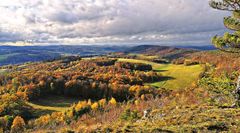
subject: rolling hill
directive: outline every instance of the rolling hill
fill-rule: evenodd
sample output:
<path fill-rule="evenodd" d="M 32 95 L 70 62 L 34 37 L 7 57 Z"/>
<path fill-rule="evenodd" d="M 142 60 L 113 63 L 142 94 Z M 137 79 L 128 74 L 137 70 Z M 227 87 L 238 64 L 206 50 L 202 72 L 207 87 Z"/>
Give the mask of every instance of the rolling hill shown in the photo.
<path fill-rule="evenodd" d="M 163 58 L 169 59 L 173 59 L 181 57 L 183 57 L 192 53 L 198 52 L 198 50 L 189 48 L 179 48 L 166 46 L 150 45 L 139 45 L 141 46 L 136 46 L 128 49 L 128 50 L 125 51 L 125 53 L 132 53 L 148 55 L 155 56 L 159 56 Z"/>
<path fill-rule="evenodd" d="M 73 46 L 63 45 L 59 45 L 55 46 L 0 46 L 0 66 L 4 65 L 15 64 L 19 64 L 27 62 L 31 62 L 42 61 L 50 60 L 58 58 L 62 56 L 75 55 L 85 56 L 100 55 L 106 54 L 112 52 L 118 52 L 127 48 L 129 47 L 124 46 L 106 46 L 82 45 L 84 46 L 78 45 Z"/>

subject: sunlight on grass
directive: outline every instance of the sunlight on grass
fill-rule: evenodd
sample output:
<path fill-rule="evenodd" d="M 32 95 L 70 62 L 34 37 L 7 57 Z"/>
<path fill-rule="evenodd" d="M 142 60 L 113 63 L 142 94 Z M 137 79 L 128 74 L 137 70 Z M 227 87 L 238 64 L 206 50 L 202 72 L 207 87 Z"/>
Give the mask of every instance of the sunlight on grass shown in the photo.
<path fill-rule="evenodd" d="M 200 65 L 187 66 L 183 65 L 164 64 L 160 64 L 148 61 L 143 60 L 129 59 L 122 59 L 122 58 L 117 61 L 129 62 L 138 63 L 143 63 L 152 65 L 153 69 L 154 70 L 158 72 L 166 78 L 164 78 L 165 80 L 157 82 L 150 84 L 151 85 L 158 88 L 175 89 L 180 89 L 192 86 L 193 83 L 197 81 L 200 74 L 203 70 L 203 67 Z"/>
<path fill-rule="evenodd" d="M 196 82 L 197 81 L 200 74 L 203 70 L 203 68 L 199 65 L 189 66 L 179 65 L 175 65 L 169 64 L 164 67 L 160 67 L 158 70 L 162 70 L 162 72 L 159 72 L 164 76 L 170 77 L 173 79 L 157 82 L 150 85 L 152 85 L 156 87 L 162 88 L 173 89 L 180 89 L 192 86 L 194 82 Z"/>
<path fill-rule="evenodd" d="M 67 110 L 69 107 L 59 107 L 45 106 L 32 103 L 28 102 L 27 104 L 31 106 L 35 109 L 48 110 L 59 112 L 63 112 Z"/>

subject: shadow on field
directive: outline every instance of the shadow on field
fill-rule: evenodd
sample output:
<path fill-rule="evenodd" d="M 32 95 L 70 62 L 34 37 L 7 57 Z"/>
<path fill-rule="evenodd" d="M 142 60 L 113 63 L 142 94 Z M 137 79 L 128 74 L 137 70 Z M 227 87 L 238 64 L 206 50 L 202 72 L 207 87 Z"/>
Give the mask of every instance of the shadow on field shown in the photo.
<path fill-rule="evenodd" d="M 39 109 L 35 109 L 34 111 L 33 109 L 32 115 L 32 119 L 38 118 L 43 115 L 52 114 L 52 113 L 57 111 L 52 110 L 47 110 Z"/>
<path fill-rule="evenodd" d="M 69 107 L 74 103 L 76 103 L 82 99 L 76 98 L 74 98 L 65 96 L 49 95 L 45 95 L 44 98 L 41 98 L 37 100 L 32 101 L 32 103 L 42 106 L 58 107 Z"/>
<path fill-rule="evenodd" d="M 169 70 L 153 70 L 153 72 L 164 72 Z"/>
<path fill-rule="evenodd" d="M 168 76 L 163 76 L 165 77 L 161 77 L 160 81 L 166 81 L 176 79 L 176 78 Z"/>
<path fill-rule="evenodd" d="M 158 81 L 152 82 L 155 83 L 159 83 L 157 82 L 161 83 L 159 82 L 164 83 L 166 83 L 164 81 L 172 80 L 176 79 L 176 78 L 168 76 L 165 76 L 161 77 Z M 153 87 L 158 88 L 160 87 L 157 85 L 152 84 Z"/>

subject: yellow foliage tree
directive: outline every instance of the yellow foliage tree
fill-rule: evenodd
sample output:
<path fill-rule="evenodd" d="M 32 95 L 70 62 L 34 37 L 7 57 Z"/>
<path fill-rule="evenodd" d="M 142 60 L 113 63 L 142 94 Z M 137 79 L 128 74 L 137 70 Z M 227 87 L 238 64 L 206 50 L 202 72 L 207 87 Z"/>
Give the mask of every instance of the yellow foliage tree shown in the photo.
<path fill-rule="evenodd" d="M 99 104 L 96 102 L 92 104 L 91 107 L 92 110 L 97 110 L 99 108 Z"/>
<path fill-rule="evenodd" d="M 98 101 L 100 102 L 99 103 L 100 107 L 103 107 L 101 108 L 105 107 L 106 103 L 106 99 L 102 99 Z"/>
<path fill-rule="evenodd" d="M 80 110 L 89 106 L 90 106 L 88 102 L 84 101 L 82 101 L 78 102 L 78 103 L 75 107 L 76 112 L 77 111 L 81 111 Z"/>
<path fill-rule="evenodd" d="M 141 96 L 141 100 L 145 100 L 145 95 L 143 93 Z"/>
<path fill-rule="evenodd" d="M 19 116 L 16 116 L 14 120 L 13 121 L 11 128 L 11 132 L 14 133 L 16 133 L 23 132 L 25 128 L 25 123 L 23 118 Z"/>
<path fill-rule="evenodd" d="M 117 104 L 117 100 L 116 102 L 115 98 L 112 97 L 110 101 L 109 102 L 110 104 L 116 106 Z"/>

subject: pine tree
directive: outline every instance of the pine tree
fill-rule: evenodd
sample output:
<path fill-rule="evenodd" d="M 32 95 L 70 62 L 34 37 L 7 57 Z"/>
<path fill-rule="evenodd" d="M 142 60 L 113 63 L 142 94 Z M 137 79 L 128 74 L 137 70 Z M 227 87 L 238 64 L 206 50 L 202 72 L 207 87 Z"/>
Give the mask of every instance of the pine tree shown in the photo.
<path fill-rule="evenodd" d="M 232 16 L 224 17 L 224 23 L 225 27 L 233 31 L 233 33 L 226 32 L 223 36 L 215 36 L 212 38 L 212 42 L 215 46 L 217 48 L 223 51 L 233 53 L 240 53 L 240 0 L 211 0 L 210 3 L 209 3 L 212 8 L 220 10 L 228 11 L 232 12 Z M 240 104 L 240 75 L 237 82 L 237 86 L 235 92 L 236 97 L 236 101 L 233 106 L 239 106 Z"/>
<path fill-rule="evenodd" d="M 213 37 L 212 42 L 217 48 L 223 51 L 236 53 L 240 53 L 240 0 L 225 0 L 219 1 L 215 0 L 211 0 L 210 2 L 210 6 L 216 9 L 221 10 L 229 11 L 233 12 L 233 14 L 232 16 L 224 17 L 224 23 L 225 27 L 229 29 L 234 31 L 234 33 L 232 33 L 226 32 L 223 37 L 222 35 L 221 37 L 217 36 Z"/>

